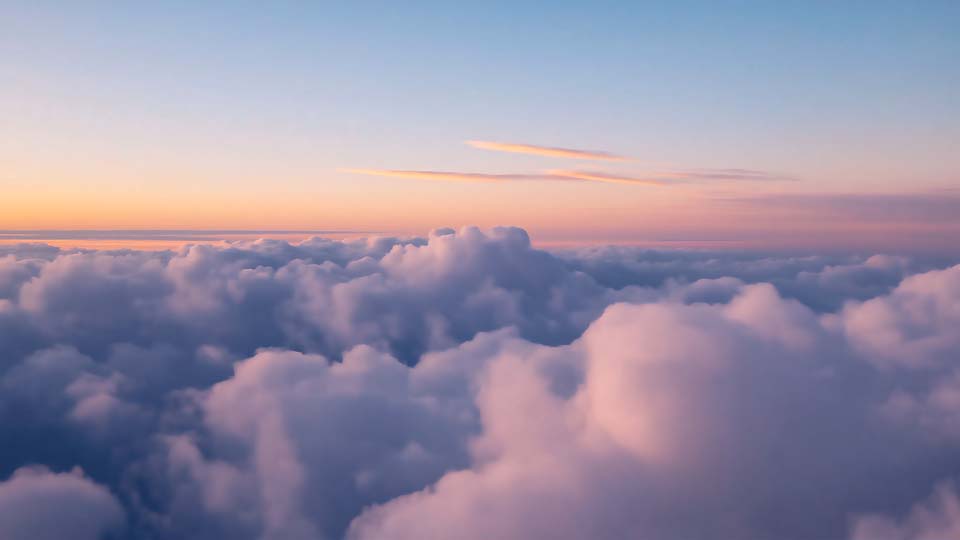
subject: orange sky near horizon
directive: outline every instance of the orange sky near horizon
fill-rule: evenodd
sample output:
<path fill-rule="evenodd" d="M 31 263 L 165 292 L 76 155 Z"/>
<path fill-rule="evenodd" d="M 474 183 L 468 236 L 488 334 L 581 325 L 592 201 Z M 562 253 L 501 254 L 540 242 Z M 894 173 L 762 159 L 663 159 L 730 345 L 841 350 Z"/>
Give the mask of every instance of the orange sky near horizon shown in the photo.
<path fill-rule="evenodd" d="M 719 26 L 700 27 L 684 16 L 642 33 L 620 18 L 590 27 L 579 16 L 567 22 L 590 37 L 588 46 L 563 49 L 537 11 L 506 16 L 501 22 L 516 27 L 511 41 L 491 41 L 483 26 L 461 25 L 448 40 L 422 39 L 423 14 L 408 28 L 387 25 L 370 34 L 345 33 L 326 8 L 300 6 L 263 40 L 240 38 L 260 35 L 266 22 L 202 5 L 184 12 L 143 6 L 127 11 L 35 6 L 11 11 L 10 32 L 0 37 L 7 64 L 0 78 L 0 229 L 138 229 L 351 230 L 413 236 L 440 227 L 513 225 L 527 229 L 536 242 L 553 245 L 584 243 L 715 243 L 793 247 L 956 250 L 960 218 L 960 178 L 955 65 L 957 37 L 941 15 L 911 26 L 899 17 L 881 33 L 824 35 L 823 24 L 788 25 L 794 34 L 760 35 L 755 24 L 702 39 Z M 862 24 L 863 13 L 848 13 L 850 24 Z M 763 15 L 777 21 L 779 9 Z"/>

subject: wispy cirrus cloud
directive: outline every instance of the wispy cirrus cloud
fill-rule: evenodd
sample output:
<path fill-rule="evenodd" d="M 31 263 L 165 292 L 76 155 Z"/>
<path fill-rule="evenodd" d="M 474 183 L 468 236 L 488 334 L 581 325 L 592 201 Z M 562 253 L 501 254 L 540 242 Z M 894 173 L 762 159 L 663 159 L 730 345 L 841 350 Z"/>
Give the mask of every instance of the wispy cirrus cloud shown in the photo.
<path fill-rule="evenodd" d="M 697 169 L 690 168 L 686 169 L 664 165 L 654 168 L 648 163 L 643 172 L 619 172 L 588 170 L 555 169 L 533 173 L 492 173 L 434 170 L 415 170 L 352 168 L 342 168 L 337 171 L 353 174 L 448 182 L 497 183 L 520 181 L 577 181 L 655 186 L 703 181 L 775 181 L 796 179 L 765 171 L 739 168 Z M 568 159 L 617 161 L 631 161 L 627 158 L 606 152 L 502 142 L 471 140 L 466 143 L 475 148 L 504 152 L 529 154 Z"/>
<path fill-rule="evenodd" d="M 736 169 L 701 170 L 697 171 L 656 171 L 639 174 L 624 174 L 587 170 L 576 170 L 554 169 L 539 173 L 487 173 L 452 171 L 375 169 L 357 168 L 343 168 L 338 170 L 345 173 L 419 180 L 478 183 L 505 183 L 521 181 L 576 181 L 651 186 L 664 186 L 702 181 L 775 181 L 789 179 L 760 171 L 745 171 L 741 173 Z"/>
<path fill-rule="evenodd" d="M 549 170 L 548 175 L 552 178 L 559 178 L 608 183 L 657 186 L 665 185 L 670 183 L 660 178 L 631 176 L 592 171 L 564 170 Z"/>
<path fill-rule="evenodd" d="M 490 141 L 469 140 L 465 143 L 475 148 L 495 151 L 536 155 L 560 158 L 586 160 L 619 161 L 629 161 L 629 158 L 606 152 L 558 147 L 552 147 L 519 143 L 514 143 Z"/>
<path fill-rule="evenodd" d="M 701 180 L 723 180 L 746 181 L 796 181 L 797 178 L 767 171 L 737 168 L 721 168 L 717 169 L 690 169 L 671 172 L 672 177 L 680 179 Z"/>
<path fill-rule="evenodd" d="M 960 194 L 945 189 L 933 192 L 905 193 L 810 193 L 768 194 L 743 197 L 717 198 L 717 202 L 743 207 L 762 208 L 779 212 L 786 211 L 814 216 L 823 219 L 855 220 L 861 222 L 912 222 L 930 224 L 951 224 L 960 225 Z"/>
<path fill-rule="evenodd" d="M 365 175 L 448 182 L 489 183 L 500 183 L 522 181 L 554 181 L 595 182 L 654 186 L 664 185 L 669 182 L 656 178 L 628 176 L 592 171 L 564 170 L 552 170 L 539 174 L 505 173 L 497 174 L 447 171 L 371 169 L 340 169 L 341 172 Z"/>
<path fill-rule="evenodd" d="M 557 180 L 572 180 L 572 178 L 566 178 L 544 174 L 519 174 L 507 173 L 503 174 L 481 173 L 448 171 L 413 170 L 373 169 L 345 168 L 338 171 L 353 174 L 423 180 L 451 182 L 498 183 L 516 181 Z"/>

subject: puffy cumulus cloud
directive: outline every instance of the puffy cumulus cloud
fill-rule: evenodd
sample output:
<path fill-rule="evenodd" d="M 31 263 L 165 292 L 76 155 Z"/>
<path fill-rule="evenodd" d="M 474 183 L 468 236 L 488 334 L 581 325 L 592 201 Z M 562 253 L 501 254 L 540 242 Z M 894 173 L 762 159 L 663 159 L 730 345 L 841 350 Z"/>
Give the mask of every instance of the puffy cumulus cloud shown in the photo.
<path fill-rule="evenodd" d="M 938 486 L 928 499 L 915 505 L 904 520 L 899 523 L 895 520 L 885 516 L 875 515 L 859 517 L 855 522 L 852 540 L 938 540 L 960 537 L 960 500 L 952 483 L 944 482 Z"/>
<path fill-rule="evenodd" d="M 960 303 L 960 264 L 947 269 L 911 276 L 903 280 L 891 294 L 847 305 L 841 315 L 843 328 L 853 344 L 881 364 L 911 367 L 956 361 L 960 345 Z"/>
<path fill-rule="evenodd" d="M 174 252 L 64 251 L 33 245 L 5 249 L 0 261 L 0 440 L 0 537 L 58 537 L 68 525 L 71 537 L 292 539 L 303 538 L 744 538 L 928 538 L 956 527 L 956 496 L 950 480 L 960 474 L 959 266 L 939 261 L 883 255 L 801 255 L 597 248 L 553 252 L 535 249 L 522 229 L 435 231 L 425 239 L 310 240 L 296 244 L 268 240 L 192 246 Z"/>
<path fill-rule="evenodd" d="M 9 255 L 0 256 L 0 299 L 11 299 L 23 284 L 37 274 L 41 265 L 41 261 L 31 260 L 21 260 L 11 254 Z"/>
<path fill-rule="evenodd" d="M 58 540 L 64 538 L 83 540 L 97 540 L 112 532 L 119 532 L 124 524 L 124 518 L 120 505 L 106 488 L 89 480 L 78 470 L 65 473 L 54 473 L 42 467 L 25 467 L 17 470 L 9 479 L 0 483 L 0 536 L 6 540 Z"/>
<path fill-rule="evenodd" d="M 910 504 L 913 491 L 957 470 L 949 456 L 957 448 L 902 436 L 898 426 L 882 417 L 886 382 L 867 362 L 837 354 L 837 337 L 812 310 L 762 284 L 746 287 L 728 303 L 687 305 L 676 301 L 613 305 L 572 345 L 553 347 L 533 344 L 509 332 L 483 335 L 454 349 L 428 354 L 413 368 L 364 346 L 349 352 L 341 363 L 288 351 L 265 351 L 238 365 L 235 376 L 197 397 L 206 435 L 233 441 L 229 452 L 209 442 L 206 457 L 195 442 L 180 441 L 170 460 L 186 460 L 193 481 L 187 483 L 209 509 L 224 509 L 224 493 L 246 493 L 257 510 L 246 534 L 273 537 L 339 537 L 346 526 L 350 538 L 549 538 L 618 537 L 687 538 L 710 534 L 741 538 L 844 537 L 851 513 L 877 506 Z M 212 476 L 246 488 L 225 489 Z M 222 463 L 216 454 L 236 457 Z M 249 510 L 251 501 L 233 501 Z"/>
<path fill-rule="evenodd" d="M 417 489 L 437 479 L 447 468 L 466 465 L 465 439 L 478 423 L 468 403 L 456 403 L 466 397 L 456 392 L 449 400 L 428 391 L 439 383 L 431 380 L 430 368 L 411 370 L 393 358 L 363 345 L 347 353 L 341 363 L 331 363 L 323 357 L 287 351 L 264 351 L 238 365 L 235 376 L 214 386 L 200 401 L 208 443 L 213 455 L 205 458 L 196 440 L 181 437 L 170 442 L 167 465 L 181 471 L 189 481 L 180 486 L 212 512 L 249 513 L 251 499 L 259 511 L 247 525 L 270 538 L 292 538 L 335 537 L 365 505 L 386 500 Z M 229 489 L 230 484 L 244 489 Z"/>
<path fill-rule="evenodd" d="M 34 261 L 5 263 L 23 266 L 15 293 L 4 304 L 0 334 L 19 355 L 52 343 L 69 343 L 86 353 L 101 354 L 119 342 L 143 346 L 166 344 L 188 350 L 212 343 L 247 356 L 262 346 L 280 346 L 321 353 L 335 358 L 359 343 L 382 347 L 410 363 L 427 350 L 448 347 L 482 332 L 513 325 L 532 340 L 555 343 L 572 341 L 610 300 L 611 293 L 583 273 L 571 271 L 553 255 L 532 248 L 525 231 L 503 227 L 485 233 L 469 227 L 458 233 L 437 230 L 427 241 L 382 239 L 354 242 L 312 240 L 296 245 L 275 241 L 262 241 L 225 247 L 196 245 L 175 253 L 65 253 L 33 269 Z"/>
<path fill-rule="evenodd" d="M 895 427 L 875 420 L 874 382 L 861 365 L 845 365 L 831 350 L 829 332 L 818 325 L 816 315 L 798 303 L 780 298 L 768 285 L 750 286 L 730 304 L 713 306 L 666 303 L 612 306 L 573 345 L 492 356 L 478 377 L 477 404 L 483 430 L 471 442 L 471 467 L 449 472 L 428 488 L 371 508 L 351 523 L 350 538 L 698 538 L 839 538 L 845 535 L 849 511 L 882 502 L 906 502 L 889 485 L 944 473 L 952 468 L 923 472 L 891 466 L 905 453 L 915 466 L 940 453 L 940 449 L 897 439 Z"/>
<path fill-rule="evenodd" d="M 431 235 L 427 246 L 411 245 L 397 246 L 380 259 L 377 272 L 368 273 L 361 268 L 359 277 L 320 291 L 316 291 L 313 269 L 306 269 L 292 278 L 298 286 L 292 302 L 294 312 L 305 319 L 307 328 L 323 328 L 325 333 L 302 336 L 307 343 L 325 340 L 338 351 L 363 343 L 383 346 L 406 361 L 412 361 L 425 350 L 447 347 L 470 338 L 477 332 L 515 325 L 522 335 L 538 342 L 559 343 L 573 340 L 610 300 L 608 292 L 583 274 L 569 271 L 548 253 L 532 249 L 526 233 L 519 229 L 503 228 L 484 233 L 471 227 L 457 232 L 439 231 Z"/>
<path fill-rule="evenodd" d="M 904 277 L 960 262 L 956 256 L 911 258 L 887 255 L 792 255 L 745 251 L 675 250 L 657 250 L 619 246 L 601 246 L 558 251 L 557 255 L 572 268 L 584 272 L 606 287 L 618 289 L 631 286 L 660 287 L 667 285 L 686 285 L 702 279 L 710 280 L 735 278 L 748 283 L 773 283 L 781 294 L 801 301 L 817 311 L 837 311 L 847 300 L 865 300 L 890 292 Z"/>

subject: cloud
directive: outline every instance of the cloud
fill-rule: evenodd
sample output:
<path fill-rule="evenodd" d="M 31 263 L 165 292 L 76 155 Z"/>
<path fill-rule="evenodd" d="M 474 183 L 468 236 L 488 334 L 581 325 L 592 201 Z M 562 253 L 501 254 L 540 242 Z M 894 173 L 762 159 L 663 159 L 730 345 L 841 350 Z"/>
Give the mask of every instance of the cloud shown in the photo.
<path fill-rule="evenodd" d="M 481 149 L 504 152 L 528 154 L 569 159 L 615 161 L 628 161 L 628 158 L 605 152 L 576 149 L 553 147 L 514 143 L 471 140 L 465 142 L 470 146 Z"/>
<path fill-rule="evenodd" d="M 0 536 L 6 540 L 55 540 L 66 538 L 81 540 L 96 540 L 102 538 L 105 533 L 117 531 L 123 526 L 124 518 L 121 507 L 107 489 L 90 481 L 78 469 L 68 473 L 54 473 L 43 467 L 25 467 L 19 469 L 6 481 L 0 482 Z"/>
<path fill-rule="evenodd" d="M 766 171 L 747 169 L 727 168 L 725 169 L 697 169 L 679 170 L 672 173 L 677 178 L 705 180 L 759 181 L 796 181 L 797 179 L 792 177 L 778 174 Z"/>
<path fill-rule="evenodd" d="M 647 178 L 619 175 L 593 171 L 555 170 L 549 170 L 548 175 L 557 177 L 598 182 L 637 185 L 660 186 L 667 184 L 663 180 L 652 178 Z"/>
<path fill-rule="evenodd" d="M 945 482 L 938 485 L 933 494 L 926 500 L 916 504 L 901 524 L 892 519 L 881 515 L 874 515 L 858 517 L 854 526 L 852 540 L 934 540 L 960 537 L 960 500 L 952 483 Z"/>
<path fill-rule="evenodd" d="M 839 321 L 852 344 L 865 352 L 876 362 L 883 365 L 890 363 L 905 367 L 916 367 L 954 361 L 960 346 L 960 335 L 947 329 L 960 327 L 960 312 L 956 307 L 954 295 L 944 291 L 960 291 L 960 265 L 950 268 L 907 277 L 890 294 L 861 302 L 849 302 L 839 316 Z"/>
<path fill-rule="evenodd" d="M 499 174 L 447 171 L 372 169 L 364 169 L 344 168 L 339 171 L 353 174 L 448 182 L 487 183 L 502 183 L 520 181 L 580 181 L 634 185 L 660 186 L 706 180 L 746 180 L 750 181 L 761 180 L 783 180 L 784 178 L 764 173 L 749 174 L 736 172 L 708 172 L 655 171 L 640 175 L 627 175 L 596 171 L 553 169 L 539 174 L 517 173 L 503 173 Z"/>
<path fill-rule="evenodd" d="M 862 538 L 876 531 L 911 539 L 951 530 L 952 487 L 912 510 L 921 498 L 960 473 L 960 368 L 956 364 L 960 265 L 957 258 L 668 250 L 604 247 L 554 251 L 535 249 L 521 228 L 437 230 L 424 238 L 261 240 L 160 252 L 69 251 L 35 245 L 7 246 L 0 260 L 0 440 L 17 442 L 0 446 L 0 485 L 0 537 L 64 535 L 61 523 L 79 538 L 124 532 L 128 538 L 651 538 Z"/>
<path fill-rule="evenodd" d="M 932 193 L 850 193 L 828 194 L 772 194 L 733 198 L 722 198 L 717 201 L 735 205 L 766 209 L 779 212 L 788 211 L 814 215 L 824 219 L 835 219 L 891 223 L 896 222 L 922 222 L 928 224 L 960 224 L 960 195 L 947 192 Z"/>
<path fill-rule="evenodd" d="M 582 181 L 636 185 L 666 185 L 664 181 L 652 178 L 635 177 L 591 171 L 557 170 L 550 170 L 540 174 L 496 174 L 438 171 L 387 170 L 377 169 L 342 169 L 342 171 L 355 174 L 450 182 L 502 183 L 516 181 Z"/>
<path fill-rule="evenodd" d="M 891 456 L 872 448 L 872 442 L 886 437 L 885 428 L 860 424 L 858 416 L 868 394 L 840 397 L 857 381 L 854 373 L 826 378 L 817 374 L 833 367 L 834 360 L 819 347 L 829 341 L 811 311 L 778 297 L 768 286 L 753 286 L 728 305 L 709 307 L 666 303 L 611 306 L 585 333 L 582 340 L 566 348 L 538 348 L 520 354 L 505 352 L 490 358 L 479 380 L 476 402 L 484 431 L 473 441 L 471 467 L 449 472 L 429 487 L 368 510 L 352 523 L 348 538 L 587 538 L 684 538 L 710 536 L 725 538 L 799 538 L 843 536 L 846 526 L 844 508 L 856 506 L 860 491 L 885 488 L 873 474 L 892 474 L 875 468 Z M 839 487 L 853 484 L 858 493 L 841 493 Z M 828 433 L 845 434 L 841 440 L 818 438 Z M 818 439 L 816 446 L 797 445 L 810 437 Z M 789 433 L 783 432 L 781 422 L 790 417 Z M 849 410 L 836 409 L 837 400 L 846 401 Z M 762 507 L 767 519 L 752 517 Z M 797 492 L 800 485 L 817 488 Z"/>
<path fill-rule="evenodd" d="M 425 180 L 455 182 L 499 183 L 514 181 L 574 180 L 637 185 L 660 185 L 708 180 L 715 181 L 763 181 L 796 180 L 785 176 L 758 170 L 732 168 L 718 169 L 657 170 L 635 175 L 597 171 L 554 169 L 540 174 L 518 173 L 487 173 L 448 171 L 342 168 L 338 171 L 355 174 Z M 630 161 L 626 158 L 604 152 L 511 143 L 471 140 L 466 143 L 475 148 L 505 152 L 531 154 L 559 158 L 608 161 Z"/>
<path fill-rule="evenodd" d="M 458 182 L 495 183 L 514 181 L 547 180 L 555 180 L 562 179 L 551 175 L 521 174 L 497 174 L 443 171 L 396 170 L 378 169 L 349 169 L 339 169 L 343 172 L 354 174 L 403 178 L 422 180 Z"/>
<path fill-rule="evenodd" d="M 242 239 L 257 238 L 273 235 L 296 235 L 309 236 L 370 233 L 373 231 L 341 230 L 240 230 L 236 229 L 226 230 L 205 229 L 197 230 L 176 229 L 164 230 L 142 230 L 138 229 L 124 230 L 0 230 L 0 241 L 38 241 L 61 240 L 145 240 L 168 241 L 203 241 L 224 240 L 234 238 Z"/>

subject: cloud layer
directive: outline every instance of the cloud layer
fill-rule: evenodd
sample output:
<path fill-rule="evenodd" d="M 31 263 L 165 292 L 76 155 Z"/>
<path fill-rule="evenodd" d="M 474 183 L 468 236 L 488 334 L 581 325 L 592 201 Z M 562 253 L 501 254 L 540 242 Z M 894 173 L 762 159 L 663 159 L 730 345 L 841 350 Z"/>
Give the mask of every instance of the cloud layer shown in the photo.
<path fill-rule="evenodd" d="M 960 266 L 955 258 L 922 259 L 883 255 L 801 255 L 597 248 L 549 252 L 535 249 L 522 229 L 435 231 L 426 238 L 237 242 L 220 246 L 191 246 L 176 252 L 65 251 L 34 243 L 0 249 L 0 437 L 7 442 L 0 450 L 0 537 L 6 538 L 321 538 L 780 538 L 921 539 L 956 533 L 960 427 Z"/>

